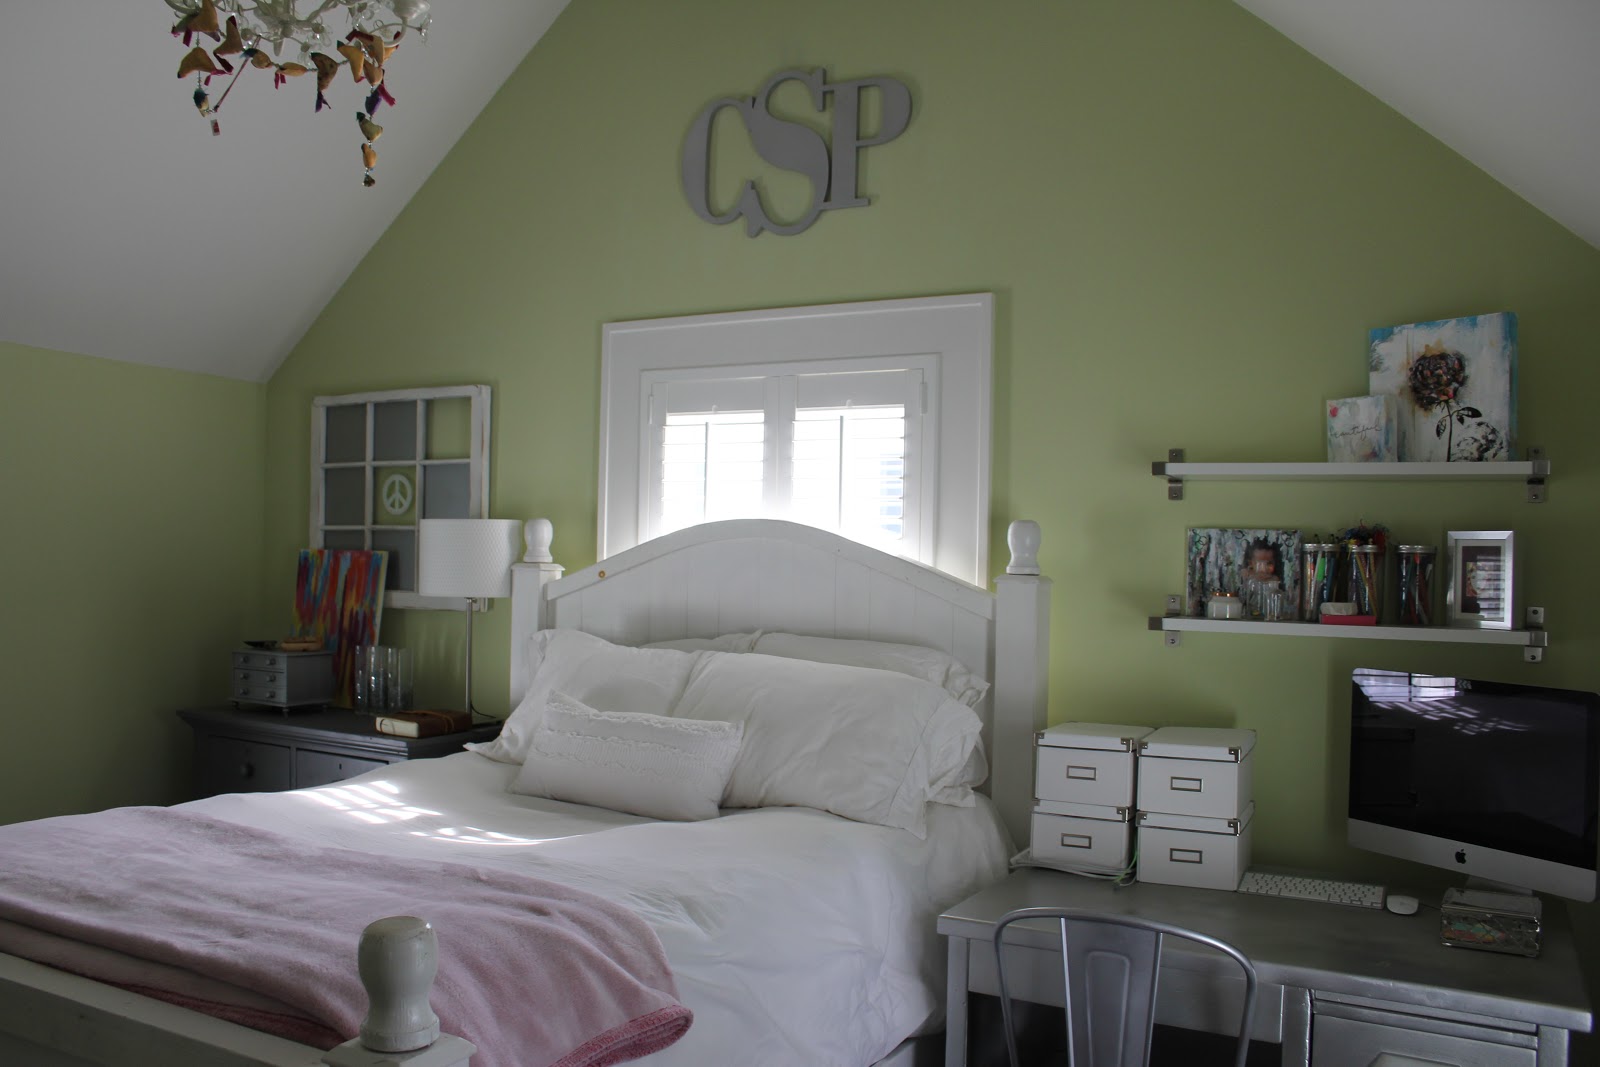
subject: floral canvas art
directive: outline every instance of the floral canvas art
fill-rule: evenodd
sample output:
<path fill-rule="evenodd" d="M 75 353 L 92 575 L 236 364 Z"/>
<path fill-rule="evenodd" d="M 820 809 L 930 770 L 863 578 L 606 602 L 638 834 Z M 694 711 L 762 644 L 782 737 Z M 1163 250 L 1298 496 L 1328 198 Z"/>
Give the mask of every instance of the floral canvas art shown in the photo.
<path fill-rule="evenodd" d="M 1512 459 L 1515 434 L 1517 327 L 1515 313 L 1505 312 L 1371 330 L 1369 352 L 1369 392 L 1394 395 L 1397 402 L 1397 448 L 1400 461 L 1502 461 Z"/>

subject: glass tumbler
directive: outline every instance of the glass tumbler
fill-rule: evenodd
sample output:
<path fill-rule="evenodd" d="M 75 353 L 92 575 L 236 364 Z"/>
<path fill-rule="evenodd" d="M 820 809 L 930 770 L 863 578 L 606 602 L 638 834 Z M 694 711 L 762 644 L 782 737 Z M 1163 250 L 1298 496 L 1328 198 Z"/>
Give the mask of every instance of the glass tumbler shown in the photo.
<path fill-rule="evenodd" d="M 367 711 L 371 709 L 371 680 L 369 668 L 370 646 L 361 645 L 356 648 L 352 665 L 353 695 L 353 706 L 358 711 Z"/>
<path fill-rule="evenodd" d="M 368 696 L 367 710 L 375 715 L 386 708 L 386 647 L 374 645 L 365 647 L 365 656 L 359 670 L 367 676 Z"/>
<path fill-rule="evenodd" d="M 1437 551 L 1435 546 L 1411 545 L 1398 545 L 1397 559 L 1399 594 L 1399 622 L 1403 625 L 1427 626 L 1434 624 L 1433 605 L 1435 592 L 1434 571 Z"/>
<path fill-rule="evenodd" d="M 409 710 L 412 703 L 412 655 L 410 649 L 395 647 L 385 648 L 384 667 L 384 707 L 390 710 Z"/>

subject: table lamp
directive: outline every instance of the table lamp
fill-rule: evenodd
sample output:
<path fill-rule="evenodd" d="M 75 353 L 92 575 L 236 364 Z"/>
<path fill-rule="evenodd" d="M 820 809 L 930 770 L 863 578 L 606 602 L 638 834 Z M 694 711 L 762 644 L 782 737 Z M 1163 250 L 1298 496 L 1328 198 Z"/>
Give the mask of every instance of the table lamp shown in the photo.
<path fill-rule="evenodd" d="M 468 599 L 465 680 L 465 709 L 472 712 L 472 617 L 479 601 L 511 595 L 511 566 L 521 556 L 523 523 L 519 520 L 489 519 L 421 519 L 418 524 L 418 594 L 426 596 Z"/>

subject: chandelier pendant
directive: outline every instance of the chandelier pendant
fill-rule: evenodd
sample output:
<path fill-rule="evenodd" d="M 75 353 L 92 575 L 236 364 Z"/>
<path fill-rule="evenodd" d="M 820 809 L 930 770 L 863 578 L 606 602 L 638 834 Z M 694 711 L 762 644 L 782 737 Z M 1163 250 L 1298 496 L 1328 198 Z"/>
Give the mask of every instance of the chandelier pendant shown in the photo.
<path fill-rule="evenodd" d="M 408 31 L 425 40 L 431 21 L 429 2 L 422 0 L 164 0 L 180 17 L 170 32 L 188 49 L 178 64 L 178 79 L 196 78 L 192 102 L 200 115 L 208 120 L 214 136 L 220 134 L 218 112 L 246 69 L 272 70 L 274 88 L 315 71 L 315 113 L 330 107 L 326 95 L 341 69 L 348 69 L 354 82 L 369 88 L 362 109 L 357 114 L 362 141 L 363 186 L 372 187 L 377 157 L 373 144 L 384 128 L 371 120 L 380 106 L 396 104 L 386 82 L 386 65 Z M 341 38 L 329 30 L 326 19 L 335 11 L 343 11 L 350 25 Z M 232 76 L 214 104 L 208 91 L 213 77 Z M 285 45 L 291 46 L 293 58 L 281 59 Z M 197 37 L 217 42 L 208 49 Z"/>

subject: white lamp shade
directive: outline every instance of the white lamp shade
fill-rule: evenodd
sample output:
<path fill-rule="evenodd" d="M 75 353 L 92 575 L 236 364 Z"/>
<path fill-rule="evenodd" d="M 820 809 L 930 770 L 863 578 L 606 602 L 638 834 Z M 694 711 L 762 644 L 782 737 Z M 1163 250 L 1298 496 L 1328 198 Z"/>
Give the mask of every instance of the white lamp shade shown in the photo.
<path fill-rule="evenodd" d="M 465 598 L 498 598 L 511 594 L 511 567 L 521 556 L 523 523 L 519 520 L 491 519 L 421 519 L 418 524 L 418 593 L 425 596 Z"/>

